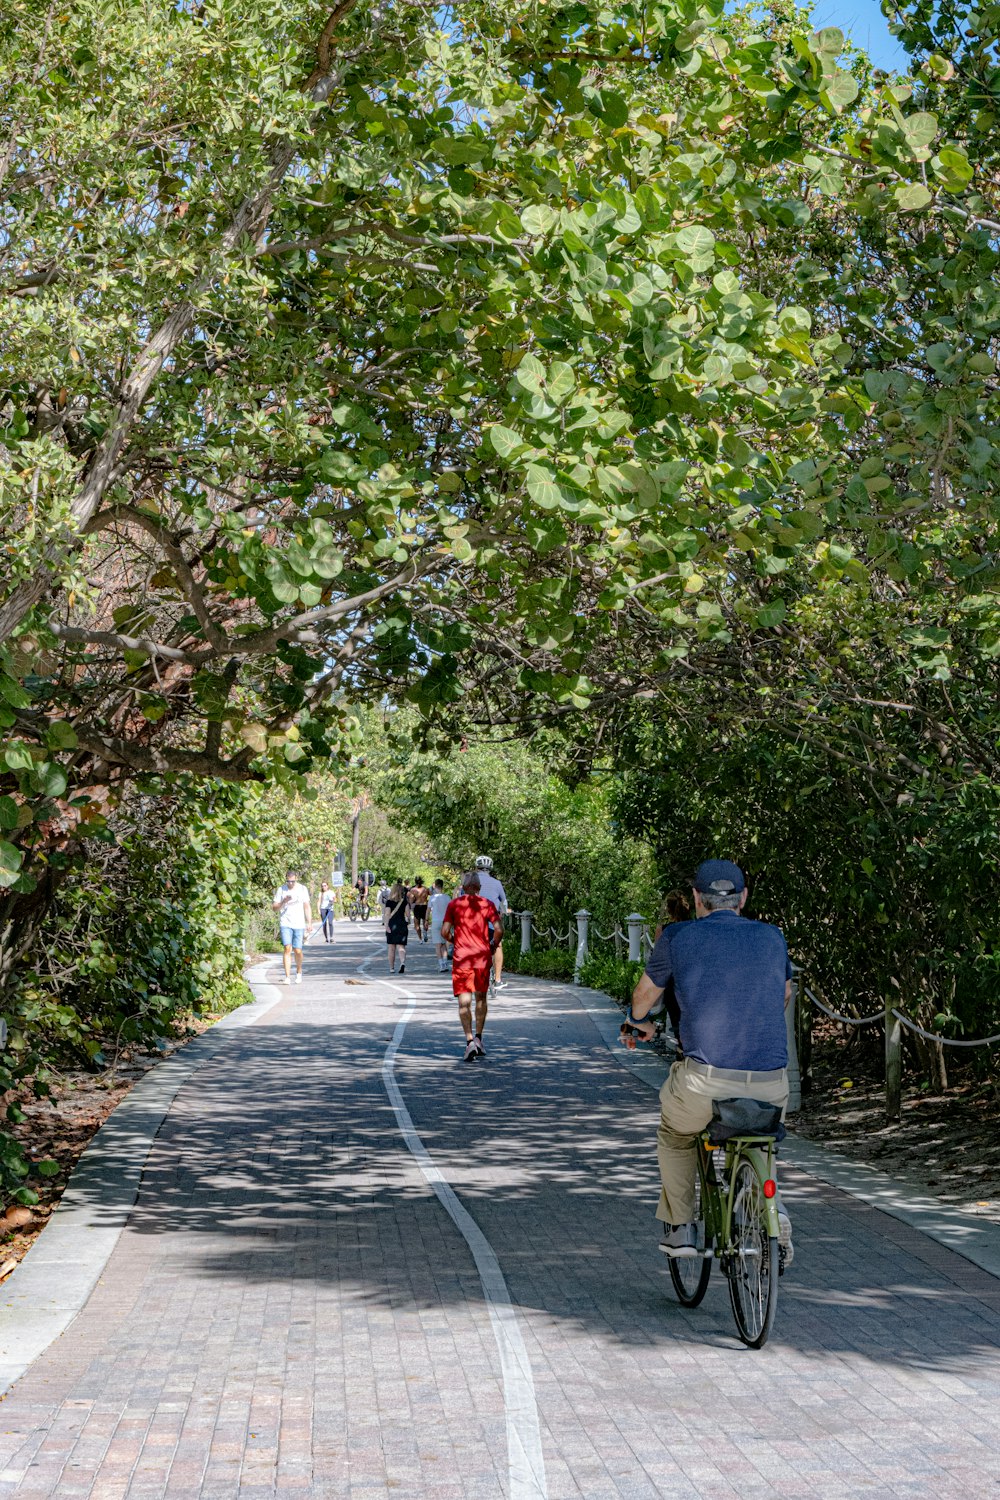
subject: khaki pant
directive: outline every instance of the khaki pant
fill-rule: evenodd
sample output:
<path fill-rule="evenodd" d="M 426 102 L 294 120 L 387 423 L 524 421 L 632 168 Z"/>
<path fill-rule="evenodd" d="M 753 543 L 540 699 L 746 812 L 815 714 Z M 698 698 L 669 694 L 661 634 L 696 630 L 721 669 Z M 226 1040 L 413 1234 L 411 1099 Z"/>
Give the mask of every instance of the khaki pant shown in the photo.
<path fill-rule="evenodd" d="M 781 1106 L 783 1116 L 788 1097 L 787 1071 L 749 1072 L 713 1068 L 689 1058 L 673 1063 L 668 1078 L 660 1090 L 661 1118 L 657 1136 L 657 1150 L 662 1189 L 656 1217 L 667 1224 L 689 1223 L 694 1217 L 697 1158 L 697 1137 L 711 1121 L 713 1099 L 746 1097 Z"/>

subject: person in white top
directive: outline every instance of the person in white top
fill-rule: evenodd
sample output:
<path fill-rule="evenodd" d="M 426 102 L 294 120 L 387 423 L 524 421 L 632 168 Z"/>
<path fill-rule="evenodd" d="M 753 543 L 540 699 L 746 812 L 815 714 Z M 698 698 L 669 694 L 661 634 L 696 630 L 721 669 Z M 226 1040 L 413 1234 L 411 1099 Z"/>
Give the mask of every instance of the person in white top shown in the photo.
<path fill-rule="evenodd" d="M 272 906 L 279 915 L 281 940 L 283 948 L 283 963 L 286 985 L 291 983 L 291 961 L 294 954 L 296 972 L 295 983 L 302 984 L 303 949 L 304 939 L 313 926 L 310 895 L 307 887 L 299 881 L 297 873 L 293 868 L 287 872 L 285 883 L 275 893 Z"/>
<path fill-rule="evenodd" d="M 505 918 L 509 909 L 509 905 L 504 887 L 499 879 L 492 873 L 493 862 L 490 856 L 480 855 L 475 859 L 475 868 L 480 880 L 480 893 L 483 898 L 492 902 L 501 916 Z M 501 941 L 496 944 L 493 962 L 493 972 L 495 988 L 500 989 L 505 987 L 502 981 L 503 963 L 503 949 Z"/>
<path fill-rule="evenodd" d="M 445 891 L 443 879 L 437 879 L 427 903 L 430 928 L 430 941 L 435 945 L 438 962 L 439 972 L 447 972 L 447 964 L 448 944 L 443 940 L 442 926 L 450 899 Z"/>
<path fill-rule="evenodd" d="M 325 880 L 320 885 L 319 900 L 319 915 L 326 943 L 334 943 L 335 901 L 335 893 Z"/>

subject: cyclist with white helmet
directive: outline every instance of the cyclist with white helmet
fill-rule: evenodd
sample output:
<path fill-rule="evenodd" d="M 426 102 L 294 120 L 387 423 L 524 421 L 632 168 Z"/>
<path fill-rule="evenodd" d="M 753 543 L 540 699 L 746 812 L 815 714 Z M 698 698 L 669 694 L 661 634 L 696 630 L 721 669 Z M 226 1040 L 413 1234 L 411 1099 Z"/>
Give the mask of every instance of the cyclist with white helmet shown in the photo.
<path fill-rule="evenodd" d="M 475 868 L 480 880 L 481 896 L 494 904 L 503 919 L 507 917 L 509 905 L 503 884 L 493 873 L 493 859 L 487 855 L 478 855 L 475 861 Z M 502 937 L 495 947 L 493 962 L 493 973 L 495 989 L 506 987 L 502 984 L 503 961 Z"/>

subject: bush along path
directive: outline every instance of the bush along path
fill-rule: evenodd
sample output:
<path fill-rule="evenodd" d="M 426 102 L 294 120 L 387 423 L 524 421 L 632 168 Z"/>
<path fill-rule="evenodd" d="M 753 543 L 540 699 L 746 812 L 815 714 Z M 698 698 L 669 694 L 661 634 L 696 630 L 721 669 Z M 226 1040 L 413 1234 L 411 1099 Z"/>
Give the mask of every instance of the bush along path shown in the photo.
<path fill-rule="evenodd" d="M 306 978 L 254 1025 L 230 1034 L 176 1096 L 150 1148 L 137 1201 L 91 1298 L 62 1339 L 38 1359 L 6 1398 L 0 1445 L 0 1495 L 26 1497 L 330 1497 L 381 1500 L 400 1494 L 494 1500 L 512 1494 L 511 1413 L 480 1268 L 405 1141 L 384 1084 L 387 1059 L 414 1132 L 502 1272 L 530 1371 L 542 1461 L 523 1497 L 761 1497 L 937 1496 L 964 1500 L 1000 1480 L 994 1394 L 1000 1381 L 1000 1283 L 925 1236 L 798 1171 L 783 1174 L 797 1235 L 796 1267 L 783 1281 L 777 1328 L 766 1353 L 767 1402 L 736 1340 L 722 1283 L 691 1313 L 674 1302 L 656 1245 L 655 1095 L 614 1060 L 574 988 L 515 976 L 490 1014 L 486 1063 L 466 1067 L 449 984 L 421 944 L 389 988 L 381 933 L 357 929 L 306 955 Z"/>

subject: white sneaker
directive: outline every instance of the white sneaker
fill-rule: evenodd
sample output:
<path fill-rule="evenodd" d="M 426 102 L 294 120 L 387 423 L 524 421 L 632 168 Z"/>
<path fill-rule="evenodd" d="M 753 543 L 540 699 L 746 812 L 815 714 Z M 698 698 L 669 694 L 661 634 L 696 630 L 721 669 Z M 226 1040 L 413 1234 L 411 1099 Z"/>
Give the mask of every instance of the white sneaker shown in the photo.
<path fill-rule="evenodd" d="M 297 971 L 295 978 L 295 984 L 302 984 L 302 971 Z"/>
<path fill-rule="evenodd" d="M 285 975 L 283 980 L 283 984 L 287 986 L 291 984 L 291 979 L 289 975 Z"/>
<path fill-rule="evenodd" d="M 794 1248 L 792 1242 L 792 1226 L 789 1216 L 782 1209 L 778 1211 L 779 1230 L 779 1249 L 781 1257 L 781 1266 L 782 1270 L 789 1268 L 794 1261 Z"/>

